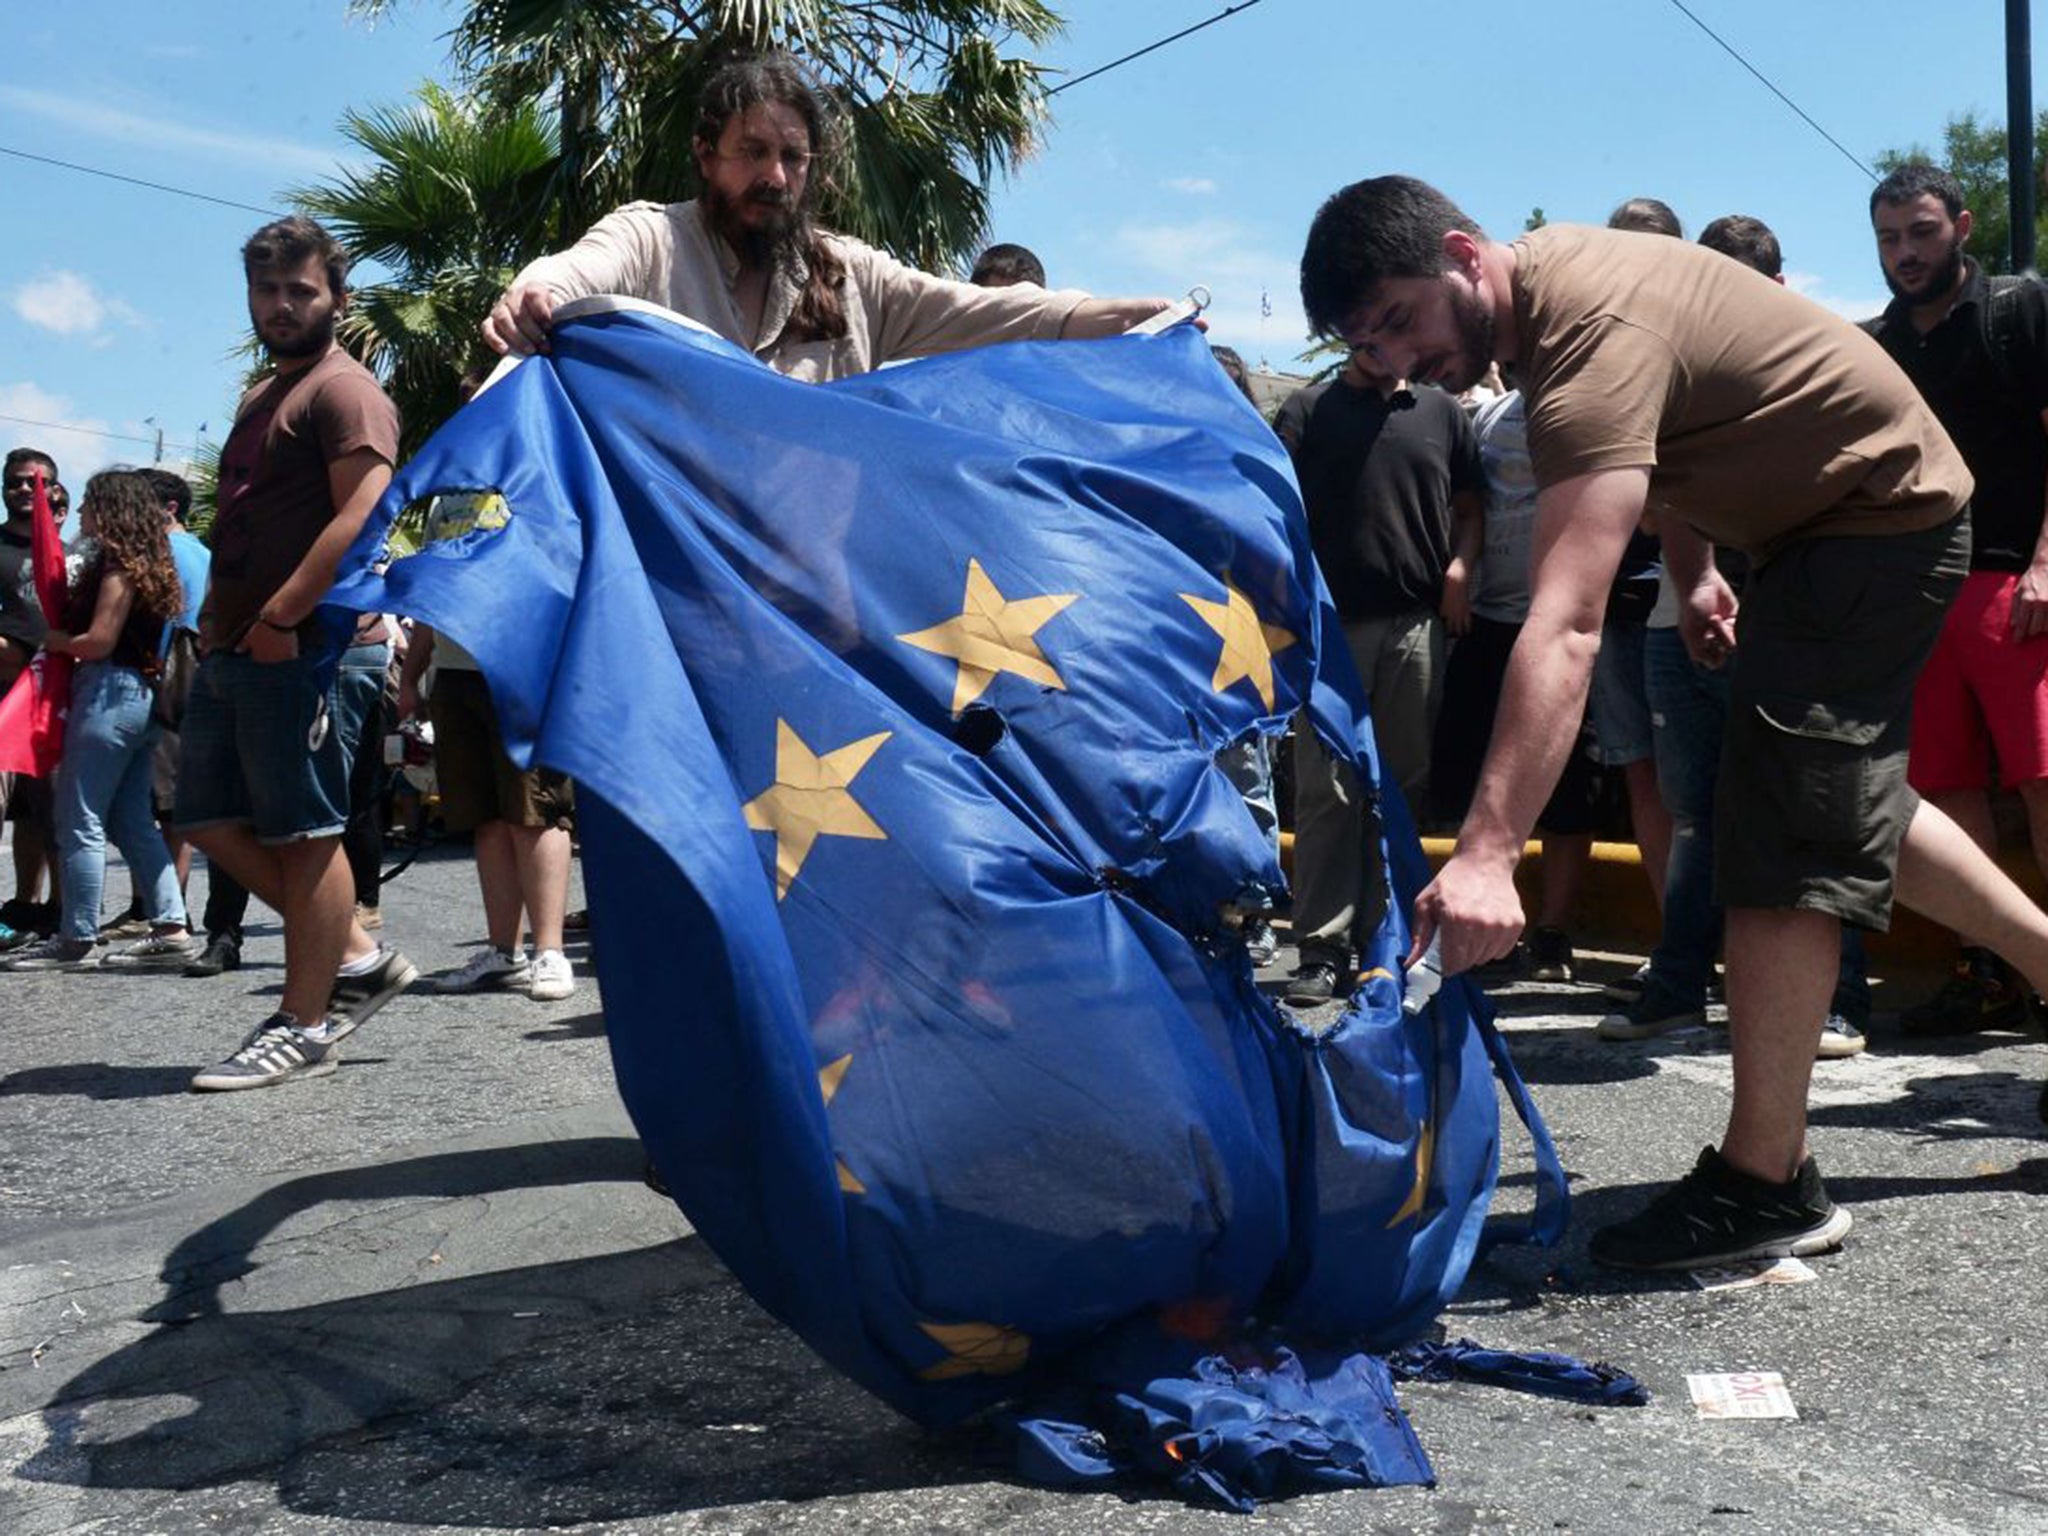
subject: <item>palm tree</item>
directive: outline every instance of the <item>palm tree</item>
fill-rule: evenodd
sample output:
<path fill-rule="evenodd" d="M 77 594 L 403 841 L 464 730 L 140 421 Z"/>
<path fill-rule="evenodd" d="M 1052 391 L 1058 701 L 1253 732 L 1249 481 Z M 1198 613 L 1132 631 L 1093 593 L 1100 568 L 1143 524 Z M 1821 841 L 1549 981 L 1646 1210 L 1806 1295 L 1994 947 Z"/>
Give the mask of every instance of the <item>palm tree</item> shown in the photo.
<path fill-rule="evenodd" d="M 550 115 L 528 102 L 495 106 L 428 84 L 408 107 L 347 114 L 343 133 L 369 155 L 368 165 L 328 185 L 295 190 L 294 203 L 327 224 L 357 260 L 372 260 L 389 270 L 388 278 L 359 287 L 337 333 L 349 350 L 378 374 L 401 411 L 403 451 L 414 449 L 454 410 L 463 373 L 482 358 L 477 326 L 514 271 L 558 242 L 560 228 L 550 194 L 558 160 L 557 128 Z"/>

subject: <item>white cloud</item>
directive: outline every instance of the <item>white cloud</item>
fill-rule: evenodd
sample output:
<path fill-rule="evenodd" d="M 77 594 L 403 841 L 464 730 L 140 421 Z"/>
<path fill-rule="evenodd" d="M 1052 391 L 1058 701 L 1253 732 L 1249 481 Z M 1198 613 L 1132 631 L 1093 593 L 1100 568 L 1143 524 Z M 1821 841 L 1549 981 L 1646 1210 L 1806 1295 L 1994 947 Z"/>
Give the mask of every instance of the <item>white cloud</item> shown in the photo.
<path fill-rule="evenodd" d="M 80 414 L 70 398 L 52 393 L 31 382 L 0 383 L 0 442 L 8 447 L 33 446 L 55 457 L 62 480 L 73 492 L 74 505 L 88 475 L 115 463 L 147 462 L 150 444 L 99 435 L 115 430 L 106 420 Z M 131 427 L 127 429 L 139 438 L 143 434 Z"/>
<path fill-rule="evenodd" d="M 15 290 L 11 300 L 18 316 L 32 324 L 60 335 L 96 336 L 111 321 L 132 324 L 140 323 L 140 316 L 123 301 L 100 294 L 86 278 L 70 270 L 58 270 L 31 280 Z"/>
<path fill-rule="evenodd" d="M 331 175 L 342 159 L 337 152 L 253 132 L 214 129 L 118 108 L 85 96 L 0 85 L 0 104 L 95 138 L 143 146 L 156 151 L 186 151 L 266 168 L 280 175 Z"/>
<path fill-rule="evenodd" d="M 1177 177 L 1167 179 L 1162 185 L 1170 190 L 1191 195 L 1213 195 L 1219 190 L 1218 185 L 1213 179 L 1205 177 Z"/>
<path fill-rule="evenodd" d="M 1785 285 L 1792 290 L 1851 320 L 1862 320 L 1876 315 L 1884 309 L 1888 301 L 1884 295 L 1862 294 L 1843 295 L 1832 292 L 1826 288 L 1824 279 L 1815 274 L 1789 270 L 1784 273 Z"/>
<path fill-rule="evenodd" d="M 1212 302 L 1205 314 L 1211 341 L 1234 346 L 1252 363 L 1265 359 L 1276 369 L 1294 371 L 1296 356 L 1307 347 L 1307 324 L 1298 297 L 1298 256 L 1278 254 L 1260 245 L 1257 231 L 1229 219 L 1204 219 L 1185 223 L 1125 225 L 1112 236 L 1113 249 L 1161 293 L 1178 296 L 1197 283 L 1210 289 Z"/>

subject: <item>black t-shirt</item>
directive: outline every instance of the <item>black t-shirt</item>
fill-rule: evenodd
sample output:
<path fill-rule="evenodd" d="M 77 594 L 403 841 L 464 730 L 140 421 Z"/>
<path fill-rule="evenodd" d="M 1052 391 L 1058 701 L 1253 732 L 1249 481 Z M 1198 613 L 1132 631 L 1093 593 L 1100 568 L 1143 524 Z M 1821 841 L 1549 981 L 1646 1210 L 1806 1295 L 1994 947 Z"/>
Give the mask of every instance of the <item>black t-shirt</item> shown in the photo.
<path fill-rule="evenodd" d="M 1915 331 L 1903 301 L 1896 301 L 1869 327 L 1914 383 L 1958 448 L 1977 484 L 1972 500 L 1972 569 L 2017 572 L 2027 568 L 2041 529 L 2048 478 L 2048 431 L 2044 431 L 2041 412 L 2048 407 L 2048 289 L 2038 282 L 2025 283 L 2000 305 L 2013 305 L 2005 369 L 1986 350 L 1983 306 L 1990 301 L 1981 269 L 1969 260 L 1961 290 L 1949 313 L 1924 336 Z"/>
<path fill-rule="evenodd" d="M 1274 428 L 1291 453 L 1304 499 L 1315 553 L 1340 617 L 1350 622 L 1437 608 L 1450 551 L 1451 495 L 1462 490 L 1482 495 L 1484 483 L 1476 436 L 1465 412 L 1449 394 L 1434 388 L 1401 389 L 1386 399 L 1374 388 L 1353 386 L 1340 378 L 1296 392 L 1282 407 Z"/>
<path fill-rule="evenodd" d="M 32 543 L 30 535 L 0 528 L 0 636 L 21 642 L 31 652 L 42 644 L 47 626 L 34 586 Z"/>

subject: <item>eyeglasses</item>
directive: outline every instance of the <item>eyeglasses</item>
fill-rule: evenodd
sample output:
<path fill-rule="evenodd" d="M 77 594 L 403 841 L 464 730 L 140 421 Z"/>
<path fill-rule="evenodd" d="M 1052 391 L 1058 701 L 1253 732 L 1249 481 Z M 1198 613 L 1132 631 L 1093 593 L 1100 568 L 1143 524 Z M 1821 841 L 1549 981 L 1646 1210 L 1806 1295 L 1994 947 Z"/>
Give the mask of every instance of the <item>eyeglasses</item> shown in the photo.
<path fill-rule="evenodd" d="M 32 489 L 36 483 L 36 477 L 19 475 L 5 477 L 4 482 L 0 482 L 6 490 L 25 489 Z"/>
<path fill-rule="evenodd" d="M 718 158 L 763 169 L 778 162 L 786 175 L 794 177 L 805 173 L 814 158 L 811 152 L 792 148 L 779 149 L 762 141 L 745 141 L 734 151 L 718 151 Z"/>

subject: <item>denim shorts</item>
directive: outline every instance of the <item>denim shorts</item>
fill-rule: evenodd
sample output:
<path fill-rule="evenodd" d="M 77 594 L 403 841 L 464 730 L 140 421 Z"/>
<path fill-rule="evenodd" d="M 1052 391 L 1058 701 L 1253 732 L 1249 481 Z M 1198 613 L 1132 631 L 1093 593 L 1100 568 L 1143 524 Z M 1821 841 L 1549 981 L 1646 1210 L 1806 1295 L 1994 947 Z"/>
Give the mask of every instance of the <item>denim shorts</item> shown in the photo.
<path fill-rule="evenodd" d="M 275 664 L 261 663 L 244 654 L 216 654 L 204 658 L 194 681 L 182 725 L 174 823 L 181 832 L 226 823 L 248 823 L 261 843 L 276 844 L 340 835 L 349 820 L 349 770 L 364 718 L 365 690 L 342 685 L 330 660 L 324 667 L 304 656 Z"/>
<path fill-rule="evenodd" d="M 1646 625 L 1632 621 L 1611 621 L 1603 626 L 1601 647 L 1594 666 L 1588 702 L 1588 716 L 1595 741 L 1589 752 L 1595 762 L 1612 768 L 1654 757 L 1654 739 L 1645 683 Z"/>

